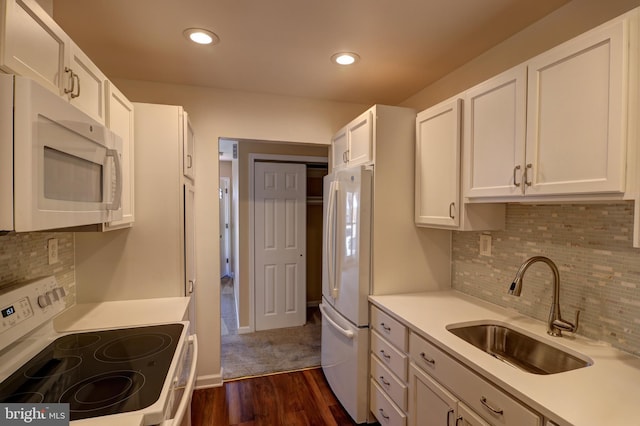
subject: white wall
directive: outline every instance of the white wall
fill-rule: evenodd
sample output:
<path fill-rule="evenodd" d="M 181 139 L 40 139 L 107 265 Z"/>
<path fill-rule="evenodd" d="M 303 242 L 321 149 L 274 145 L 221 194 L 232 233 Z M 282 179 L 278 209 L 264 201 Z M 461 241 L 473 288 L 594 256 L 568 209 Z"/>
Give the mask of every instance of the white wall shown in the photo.
<path fill-rule="evenodd" d="M 196 136 L 196 206 L 198 298 L 197 305 L 197 331 L 200 348 L 197 386 L 202 387 L 219 384 L 221 380 L 220 337 L 219 239 L 218 174 L 218 138 L 268 140 L 328 145 L 333 132 L 369 106 L 349 104 L 198 87 L 114 79 L 115 84 L 131 101 L 167 104 L 182 105 L 189 114 Z"/>

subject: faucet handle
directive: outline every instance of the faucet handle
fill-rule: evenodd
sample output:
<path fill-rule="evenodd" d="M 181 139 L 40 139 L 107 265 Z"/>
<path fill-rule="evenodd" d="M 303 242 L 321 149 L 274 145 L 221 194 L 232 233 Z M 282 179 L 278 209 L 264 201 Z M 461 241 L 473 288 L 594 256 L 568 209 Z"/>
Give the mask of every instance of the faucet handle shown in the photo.
<path fill-rule="evenodd" d="M 553 326 L 558 329 L 564 331 L 575 333 L 579 325 L 580 310 L 576 310 L 576 315 L 575 324 L 562 319 L 562 318 L 557 319 L 552 322 Z"/>

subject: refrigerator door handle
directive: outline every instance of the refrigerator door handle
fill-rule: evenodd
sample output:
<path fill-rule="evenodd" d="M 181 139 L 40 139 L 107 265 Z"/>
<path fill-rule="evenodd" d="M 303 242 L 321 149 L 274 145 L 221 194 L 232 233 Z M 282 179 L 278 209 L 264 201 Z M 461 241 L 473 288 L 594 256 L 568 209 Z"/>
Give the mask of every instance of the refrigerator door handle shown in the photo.
<path fill-rule="evenodd" d="M 349 330 L 347 330 L 343 328 L 330 318 L 330 317 L 326 312 L 323 304 L 320 304 L 319 307 L 322 315 L 325 320 L 340 333 L 349 339 L 353 339 L 354 335 L 353 331 Z"/>
<path fill-rule="evenodd" d="M 334 299 L 338 297 L 338 291 L 336 283 L 335 270 L 335 252 L 335 223 L 336 217 L 334 212 L 336 199 L 336 193 L 338 189 L 338 184 L 335 180 L 330 183 L 326 222 L 325 230 L 326 234 L 325 236 L 326 246 L 325 245 L 328 273 L 328 282 L 331 294 Z"/>

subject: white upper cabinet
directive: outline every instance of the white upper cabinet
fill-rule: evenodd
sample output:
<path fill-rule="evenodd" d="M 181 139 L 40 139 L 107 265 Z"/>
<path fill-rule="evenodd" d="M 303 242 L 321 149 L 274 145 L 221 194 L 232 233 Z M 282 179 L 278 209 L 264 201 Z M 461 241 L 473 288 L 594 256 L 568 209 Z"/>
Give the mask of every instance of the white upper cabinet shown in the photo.
<path fill-rule="evenodd" d="M 636 55 L 630 56 L 631 49 L 637 49 L 637 42 L 631 42 L 629 34 L 631 23 L 638 19 L 636 10 L 577 37 L 469 90 L 465 96 L 464 169 L 467 173 L 464 185 L 464 196 L 475 202 L 492 198 L 496 201 L 525 197 L 529 199 L 585 200 L 601 198 L 622 199 L 628 189 L 628 162 L 634 170 L 636 165 L 632 155 L 627 156 L 627 130 L 629 111 L 630 72 L 637 72 Z"/>
<path fill-rule="evenodd" d="M 368 162 L 373 161 L 373 122 L 372 111 L 369 110 L 359 116 L 347 126 L 348 145 L 348 162 L 350 166 L 359 164 L 363 164 Z"/>
<path fill-rule="evenodd" d="M 331 165 L 333 169 L 342 168 L 348 161 L 348 143 L 347 130 L 346 126 L 336 133 L 332 139 L 331 146 Z"/>
<path fill-rule="evenodd" d="M 8 72 L 31 77 L 50 90 L 56 93 L 63 94 L 63 88 L 66 83 L 65 67 L 68 55 L 68 37 L 46 12 L 34 0 L 0 0 L 1 26 L 4 30 L 0 34 L 1 40 L 0 49 L 2 69 Z"/>
<path fill-rule="evenodd" d="M 375 107 L 366 111 L 336 133 L 332 140 L 332 168 L 350 167 L 361 164 L 369 163 L 374 161 L 373 119 L 373 115 Z"/>
<path fill-rule="evenodd" d="M 102 124 L 105 124 L 105 77 L 95 65 L 81 51 L 49 15 L 33 0 L 0 0 L 0 70 L 32 78 L 55 93 L 66 98 L 80 109 Z"/>
<path fill-rule="evenodd" d="M 65 90 L 67 93 L 71 103 L 89 115 L 97 121 L 105 124 L 105 118 L 106 104 L 105 100 L 106 94 L 107 78 L 100 70 L 79 48 L 76 44 L 70 41 L 70 60 L 69 65 L 66 69 L 70 84 Z"/>
<path fill-rule="evenodd" d="M 113 84 L 107 83 L 107 100 L 106 125 L 122 139 L 122 156 L 120 160 L 122 169 L 122 175 L 123 185 L 121 209 L 122 207 L 122 219 L 106 223 L 102 230 L 113 230 L 131 226 L 135 220 L 134 198 L 134 106 Z"/>
<path fill-rule="evenodd" d="M 184 133 L 183 140 L 183 175 L 193 181 L 195 180 L 195 137 L 193 129 L 189 120 L 186 110 L 183 114 L 183 129 Z"/>
<path fill-rule="evenodd" d="M 415 212 L 415 223 L 419 226 L 471 231 L 504 229 L 505 213 L 504 204 L 469 204 L 461 195 L 461 180 L 465 174 L 461 171 L 462 117 L 463 101 L 461 97 L 454 97 L 424 111 L 418 114 L 416 120 Z"/>
<path fill-rule="evenodd" d="M 523 189 L 529 194 L 551 194 L 614 192 L 625 192 L 626 130 L 627 59 L 628 53 L 627 20 L 619 20 L 610 24 L 600 27 L 534 58 L 528 64 L 527 142 L 526 147 L 527 171 Z"/>
<path fill-rule="evenodd" d="M 415 220 L 417 224 L 427 224 L 457 227 L 459 223 L 460 193 L 459 189 L 460 169 L 461 114 L 462 100 L 457 98 L 442 103 L 422 112 L 417 115 L 416 124 L 416 151 Z"/>
<path fill-rule="evenodd" d="M 466 180 L 466 197 L 491 197 L 517 195 L 522 195 L 521 175 L 525 158 L 526 78 L 526 66 L 522 65 L 505 72 L 467 91 L 464 103 L 464 144 Z"/>

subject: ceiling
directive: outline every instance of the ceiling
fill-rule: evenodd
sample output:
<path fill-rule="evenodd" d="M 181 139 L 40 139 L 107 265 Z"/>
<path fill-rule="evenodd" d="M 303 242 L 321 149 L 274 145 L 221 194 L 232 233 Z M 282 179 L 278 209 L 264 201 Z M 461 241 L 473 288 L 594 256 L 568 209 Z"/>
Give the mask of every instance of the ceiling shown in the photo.
<path fill-rule="evenodd" d="M 53 0 L 54 18 L 71 37 L 111 79 L 122 78 L 201 86 L 367 104 L 398 104 L 448 73 L 566 3 L 568 0 L 198 0 Z M 214 32 L 222 39 L 217 46 L 203 46 L 190 43 L 181 33 L 189 27 L 202 27 Z M 361 55 L 361 60 L 350 68 L 330 63 L 330 56 L 339 51 L 353 51 Z"/>

